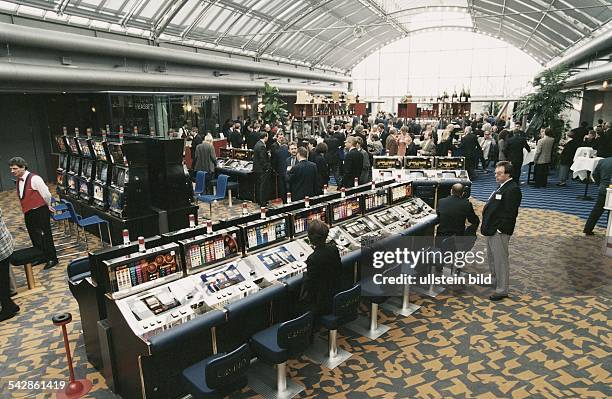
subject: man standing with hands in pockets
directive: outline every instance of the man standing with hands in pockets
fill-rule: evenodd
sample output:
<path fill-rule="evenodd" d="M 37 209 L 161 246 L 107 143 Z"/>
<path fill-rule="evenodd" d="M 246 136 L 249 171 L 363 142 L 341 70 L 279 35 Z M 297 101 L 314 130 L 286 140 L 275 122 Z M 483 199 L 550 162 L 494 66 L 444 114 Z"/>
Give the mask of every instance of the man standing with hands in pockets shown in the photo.
<path fill-rule="evenodd" d="M 487 248 L 488 260 L 495 290 L 494 294 L 490 296 L 490 300 L 498 301 L 508 297 L 509 279 L 509 240 L 514 231 L 517 216 L 522 198 L 522 194 L 517 181 L 512 178 L 512 163 L 507 161 L 501 161 L 496 164 L 495 173 L 496 180 L 499 185 L 489 198 L 483 210 L 481 232 L 487 239 Z"/>

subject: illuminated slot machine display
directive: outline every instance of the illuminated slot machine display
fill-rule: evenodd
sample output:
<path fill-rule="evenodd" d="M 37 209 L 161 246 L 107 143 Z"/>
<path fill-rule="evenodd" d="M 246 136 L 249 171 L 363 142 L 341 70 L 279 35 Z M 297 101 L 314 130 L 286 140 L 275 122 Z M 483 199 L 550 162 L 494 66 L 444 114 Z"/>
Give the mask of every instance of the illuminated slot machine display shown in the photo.
<path fill-rule="evenodd" d="M 65 194 L 67 190 L 67 174 L 70 167 L 70 154 L 69 147 L 67 143 L 67 136 L 56 136 L 56 141 L 59 153 L 58 166 L 56 170 L 56 187 L 58 194 Z"/>
<path fill-rule="evenodd" d="M 123 143 L 107 142 L 108 154 L 112 163 L 112 169 L 110 185 L 108 189 L 108 195 L 107 199 L 110 213 L 120 218 L 125 219 L 137 216 L 151 214 L 150 207 L 151 203 L 149 190 L 148 173 L 146 161 L 146 148 L 145 143 L 135 142 Z M 133 166 L 128 157 L 132 157 Z M 130 154 L 125 153 L 131 150 Z"/>
<path fill-rule="evenodd" d="M 398 208 L 405 213 L 409 217 L 411 226 L 420 222 L 425 218 L 429 216 L 436 215 L 436 211 L 424 201 L 420 198 L 414 197 L 398 205 Z"/>
<path fill-rule="evenodd" d="M 397 179 L 399 175 L 399 180 L 403 180 L 403 158 L 399 156 L 374 156 L 373 159 L 372 171 L 372 175 L 373 179 L 377 181 L 381 181 L 389 179 Z"/>
<path fill-rule="evenodd" d="M 346 222 L 340 226 L 334 228 L 342 230 L 349 239 L 351 243 L 351 249 L 361 248 L 363 241 L 373 242 L 382 239 L 388 235 L 384 230 L 384 226 L 369 218 L 366 217 Z"/>
<path fill-rule="evenodd" d="M 409 228 L 410 226 L 410 219 L 406 213 L 395 207 L 389 207 L 391 208 L 386 208 L 373 213 L 366 217 L 374 223 L 378 223 L 383 226 L 385 230 L 394 233 L 399 233 Z"/>
<path fill-rule="evenodd" d="M 75 137 L 67 137 L 67 144 L 69 145 L 70 153 L 70 161 L 68 170 L 67 175 L 67 194 L 72 197 L 78 198 L 80 182 L 79 181 L 79 176 L 81 173 L 82 159 L 80 151 Z"/>
<path fill-rule="evenodd" d="M 309 224 L 311 221 L 316 219 L 328 224 L 327 211 L 327 204 L 319 204 L 321 205 L 312 206 L 305 209 L 301 209 L 296 211 L 291 212 L 293 231 L 293 237 L 300 237 L 306 235 L 308 230 Z"/>
<path fill-rule="evenodd" d="M 97 208 L 106 211 L 109 207 L 107 199 L 108 197 L 108 190 L 110 183 L 110 178 L 112 175 L 112 165 L 109 161 L 109 156 L 108 156 L 104 141 L 94 141 L 93 146 L 94 154 L 97 161 L 95 178 L 93 184 L 93 205 Z"/>
<path fill-rule="evenodd" d="M 360 196 L 352 196 L 332 201 L 329 202 L 329 209 L 330 221 L 332 226 L 329 232 L 328 240 L 334 242 L 338 248 L 341 255 L 343 255 L 359 248 L 359 243 L 355 242 L 351 236 L 340 227 L 346 221 L 360 217 L 362 213 Z"/>
<path fill-rule="evenodd" d="M 441 178 L 449 178 L 454 179 L 458 178 L 467 177 L 467 172 L 465 169 L 465 157 L 435 157 L 435 167 L 439 172 Z"/>
<path fill-rule="evenodd" d="M 245 258 L 245 261 L 255 273 L 256 279 L 263 278 L 266 283 L 271 284 L 277 281 L 298 275 L 302 273 L 306 270 L 306 265 L 305 261 L 309 255 L 313 252 L 312 248 L 302 240 L 295 240 L 276 247 L 262 250 Z"/>
<path fill-rule="evenodd" d="M 233 150 L 233 157 L 237 162 L 234 168 L 242 172 L 247 173 L 252 172 L 253 168 L 253 159 L 254 151 L 250 149 L 239 149 L 237 148 Z"/>
<path fill-rule="evenodd" d="M 249 254 L 260 249 L 289 240 L 290 238 L 290 229 L 289 227 L 290 219 L 289 215 L 282 214 L 272 217 L 270 217 L 245 224 L 242 228 L 245 246 L 245 253 Z"/>
<path fill-rule="evenodd" d="M 383 208 L 389 204 L 389 198 L 388 189 L 385 187 L 382 188 L 373 190 L 361 194 L 362 204 L 362 208 L 365 214 L 367 214 Z"/>
<path fill-rule="evenodd" d="M 414 156 L 405 156 L 404 160 L 405 178 L 409 180 L 426 180 L 431 178 L 432 174 L 431 170 L 434 165 L 434 157 Z"/>
<path fill-rule="evenodd" d="M 96 175 L 96 164 L 93 146 L 91 139 L 83 138 L 76 138 L 78 145 L 81 150 L 82 158 L 81 172 L 79 176 L 79 195 L 80 199 L 89 203 L 93 202 L 93 185 Z"/>
<path fill-rule="evenodd" d="M 253 280 L 254 275 L 252 270 L 243 259 L 237 259 L 189 277 L 192 281 L 197 289 L 197 294 L 193 303 L 193 308 L 205 310 L 216 309 L 220 310 L 225 306 L 230 303 L 243 298 L 260 290 L 260 288 Z"/>
<path fill-rule="evenodd" d="M 389 186 L 388 191 L 389 189 L 389 204 L 393 205 L 404 201 L 411 197 L 413 193 L 412 190 L 412 184 L 409 182 L 404 182 L 402 183 L 395 183 Z"/>
<path fill-rule="evenodd" d="M 239 228 L 235 227 L 208 234 L 200 235 L 193 238 L 179 241 L 184 253 L 186 270 L 187 274 L 192 274 L 205 269 L 209 268 L 233 258 L 241 256 L 242 252 L 241 233 Z"/>

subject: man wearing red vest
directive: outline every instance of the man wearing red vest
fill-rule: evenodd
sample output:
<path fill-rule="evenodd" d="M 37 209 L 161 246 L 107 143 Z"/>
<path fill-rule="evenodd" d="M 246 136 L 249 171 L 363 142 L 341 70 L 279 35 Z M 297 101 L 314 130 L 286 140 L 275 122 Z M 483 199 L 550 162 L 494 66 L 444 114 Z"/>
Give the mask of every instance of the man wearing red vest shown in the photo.
<path fill-rule="evenodd" d="M 33 246 L 44 252 L 47 256 L 48 261 L 44 268 L 46 270 L 58 264 L 56 251 L 53 240 L 50 223 L 51 212 L 55 210 L 50 206 L 51 196 L 50 191 L 41 177 L 32 173 L 27 170 L 27 163 L 22 157 L 13 157 L 9 162 L 10 170 L 12 174 L 17 180 L 17 194 L 21 204 L 27 229 L 32 242 Z"/>

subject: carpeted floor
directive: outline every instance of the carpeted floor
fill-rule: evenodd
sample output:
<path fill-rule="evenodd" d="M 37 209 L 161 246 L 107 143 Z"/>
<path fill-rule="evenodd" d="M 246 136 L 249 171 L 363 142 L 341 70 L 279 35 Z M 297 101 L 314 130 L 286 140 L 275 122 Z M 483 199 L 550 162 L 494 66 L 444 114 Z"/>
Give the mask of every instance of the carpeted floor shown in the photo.
<path fill-rule="evenodd" d="M 385 311 L 381 312 L 380 321 L 392 329 L 376 341 L 371 341 L 347 330 L 340 330 L 339 345 L 354 356 L 334 371 L 323 368 L 303 357 L 290 363 L 290 377 L 307 388 L 302 398 L 558 398 L 612 398 L 612 381 L 610 305 L 612 262 L 602 255 L 604 229 L 596 228 L 597 237 L 585 237 L 580 234 L 584 221 L 578 217 L 555 211 L 525 208 L 520 211 L 516 232 L 511 241 L 511 299 L 494 304 L 488 300 L 489 290 L 478 286 L 454 287 L 434 299 L 413 295 L 412 300 L 423 307 L 410 317 L 397 317 Z M 34 275 L 47 289 L 41 294 L 16 300 L 22 309 L 17 317 L 0 325 L 0 398 L 23 397 L 53 397 L 49 394 L 18 395 L 7 390 L 7 380 L 64 379 L 68 376 L 60 330 L 52 325 L 50 318 L 54 313 L 68 311 L 75 317 L 68 329 L 73 349 L 77 377 L 86 376 L 95 382 L 90 398 L 116 398 L 107 388 L 103 378 L 86 360 L 80 328 L 78 308 L 67 287 L 64 263 L 49 271 L 37 268 Z M 0 203 L 6 222 L 21 246 L 29 245 L 15 194 L 0 192 Z M 258 398 L 252 390 L 246 388 L 231 398 Z M 15 268 L 18 281 L 23 285 L 23 270 Z M 223 217 L 228 211 L 219 206 L 214 214 Z M 483 268 L 469 268 L 469 272 L 484 272 Z M 484 178 L 473 185 L 476 192 Z"/>
<path fill-rule="evenodd" d="M 557 170 L 553 170 L 549 175 L 547 188 L 536 188 L 531 184 L 525 184 L 521 186 L 523 196 L 522 200 L 521 207 L 525 208 L 554 210 L 572 215 L 578 216 L 586 221 L 594 204 L 594 200 L 587 201 L 576 198 L 584 195 L 586 185 L 578 180 L 568 180 L 566 187 L 555 186 L 559 182 Z M 489 174 L 484 174 L 479 171 L 472 187 L 472 196 L 481 201 L 487 201 L 490 194 L 495 189 L 497 185 L 494 174 L 491 168 Z M 594 199 L 597 197 L 598 187 L 592 181 L 587 190 L 588 195 Z M 604 213 L 598 222 L 598 226 L 606 227 L 607 223 L 607 212 Z M 526 182 L 527 178 L 528 166 L 523 166 L 521 177 L 521 182 Z M 582 226 L 576 233 L 582 232 Z M 531 180 L 533 183 L 533 174 Z"/>

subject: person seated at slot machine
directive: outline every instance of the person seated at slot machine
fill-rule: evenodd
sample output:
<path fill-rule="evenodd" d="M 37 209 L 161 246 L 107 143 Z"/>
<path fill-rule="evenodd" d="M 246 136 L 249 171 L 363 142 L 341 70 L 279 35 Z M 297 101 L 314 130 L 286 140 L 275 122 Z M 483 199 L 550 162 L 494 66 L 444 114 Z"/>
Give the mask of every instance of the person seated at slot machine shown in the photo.
<path fill-rule="evenodd" d="M 303 147 L 299 147 L 297 150 L 297 162 L 293 168 L 288 173 L 289 185 L 293 200 L 299 200 L 303 199 L 307 196 L 311 197 L 317 194 L 317 184 L 318 174 L 316 164 L 307 160 L 308 156 L 308 151 Z"/>
<path fill-rule="evenodd" d="M 309 306 L 314 314 L 316 320 L 318 316 L 328 314 L 332 312 L 333 299 L 336 294 L 341 291 L 344 287 L 342 283 L 342 264 L 338 248 L 332 243 L 327 243 L 329 228 L 325 223 L 317 219 L 315 219 L 309 222 L 308 233 L 308 238 L 314 250 L 306 260 L 307 270 L 304 276 L 302 288 L 300 295 L 300 300 L 305 307 Z"/>
<path fill-rule="evenodd" d="M 440 246 L 445 237 L 475 235 L 480 222 L 479 218 L 475 213 L 473 206 L 466 197 L 464 186 L 460 183 L 455 183 L 451 189 L 451 195 L 445 198 L 439 200 L 438 205 L 436 210 L 439 220 L 436 237 L 437 246 Z M 466 219 L 471 224 L 466 229 Z M 453 246 L 449 246 L 446 250 L 454 250 Z"/>

